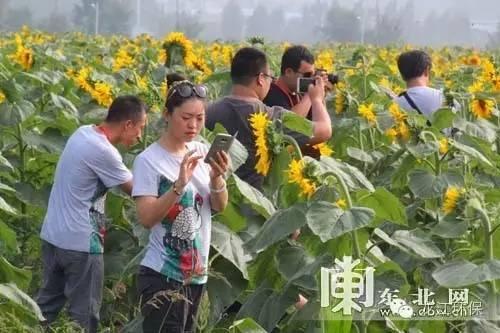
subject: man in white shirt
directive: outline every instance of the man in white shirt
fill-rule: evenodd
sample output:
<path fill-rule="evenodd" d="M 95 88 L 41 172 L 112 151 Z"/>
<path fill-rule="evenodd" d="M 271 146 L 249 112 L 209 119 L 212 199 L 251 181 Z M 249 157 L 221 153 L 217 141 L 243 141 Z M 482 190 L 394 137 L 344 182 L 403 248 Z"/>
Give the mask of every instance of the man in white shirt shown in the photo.
<path fill-rule="evenodd" d="M 114 145 L 121 144 L 128 147 L 136 143 L 141 136 L 146 122 L 146 107 L 140 99 L 134 96 L 122 96 L 115 99 L 109 108 L 106 120 L 100 125 L 85 125 L 77 129 L 68 140 L 57 165 L 47 211 L 41 232 L 43 273 L 42 284 L 36 300 L 46 320 L 43 325 L 51 325 L 67 301 L 69 317 L 88 332 L 97 332 L 102 295 L 104 274 L 103 265 L 103 250 L 106 219 L 104 210 L 106 193 L 109 188 L 118 186 L 129 195 L 132 189 L 132 175 L 123 162 L 120 154 Z"/>
<path fill-rule="evenodd" d="M 417 50 L 412 50 L 401 54 L 397 61 L 399 70 L 402 77 L 406 81 L 407 90 L 401 94 L 396 98 L 396 102 L 405 110 L 412 110 L 424 115 L 430 120 L 432 113 L 436 111 L 444 105 L 444 96 L 441 90 L 428 87 L 430 80 L 430 75 L 432 64 L 430 56 L 423 51 Z"/>

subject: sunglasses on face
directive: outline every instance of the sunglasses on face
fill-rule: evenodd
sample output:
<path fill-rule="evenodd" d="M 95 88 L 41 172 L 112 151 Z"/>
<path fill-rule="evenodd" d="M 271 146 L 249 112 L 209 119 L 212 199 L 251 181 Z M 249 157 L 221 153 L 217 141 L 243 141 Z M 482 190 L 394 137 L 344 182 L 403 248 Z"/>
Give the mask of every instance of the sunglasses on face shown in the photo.
<path fill-rule="evenodd" d="M 182 82 L 178 84 L 177 84 L 172 87 L 170 92 L 168 95 L 167 99 L 171 97 L 176 93 L 181 97 L 184 98 L 188 98 L 194 96 L 196 96 L 202 98 L 206 98 L 207 96 L 207 87 L 204 85 L 196 85 L 189 82 Z"/>

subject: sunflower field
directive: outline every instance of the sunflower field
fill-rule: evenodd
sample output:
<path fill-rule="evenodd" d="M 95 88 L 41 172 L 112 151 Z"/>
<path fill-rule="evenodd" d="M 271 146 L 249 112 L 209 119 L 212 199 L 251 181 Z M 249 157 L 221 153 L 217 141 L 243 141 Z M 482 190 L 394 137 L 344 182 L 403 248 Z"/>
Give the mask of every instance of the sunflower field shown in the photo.
<path fill-rule="evenodd" d="M 341 81 L 326 98 L 333 125 L 333 137 L 319 146 L 320 160 L 302 156 L 293 139 L 283 133 L 283 126 L 310 135 L 311 123 L 294 116 L 285 117 L 279 125 L 260 114 L 251 119 L 258 150 L 258 172 L 266 176 L 264 189 L 261 193 L 234 175 L 228 179 L 230 201 L 225 211 L 213 217 L 209 279 L 197 322 L 199 332 L 423 332 L 498 332 L 500 261 L 500 131 L 500 59 L 498 53 L 462 48 L 427 49 L 433 58 L 432 86 L 443 89 L 447 103 L 428 120 L 421 115 L 400 109 L 385 92 L 389 89 L 397 93 L 405 89 L 396 66 L 397 55 L 411 46 L 387 47 L 353 44 L 321 44 L 310 46 L 316 57 L 316 66 L 340 75 Z M 232 56 L 241 46 L 253 45 L 267 52 L 274 73 L 278 73 L 281 56 L 288 44 L 269 44 L 259 38 L 233 43 L 191 41 L 176 31 L 159 40 L 143 34 L 135 38 L 92 36 L 75 33 L 52 35 L 24 28 L 20 32 L 0 34 L 0 332 L 43 332 L 38 323 L 42 316 L 33 299 L 41 283 L 40 232 L 58 158 L 68 137 L 81 125 L 100 122 L 114 97 L 124 94 L 137 94 L 150 106 L 149 121 L 143 140 L 130 150 L 121 152 L 128 167 L 136 155 L 161 135 L 161 113 L 167 88 L 164 75 L 176 71 L 208 86 L 211 101 L 230 92 L 229 66 Z M 133 200 L 118 191 L 109 192 L 106 205 L 109 222 L 105 245 L 105 286 L 101 317 L 101 332 L 141 332 L 141 319 L 134 279 L 149 234 L 137 221 Z M 324 307 L 322 269 L 350 256 L 363 270 L 372 272 L 374 300 L 361 312 L 332 311 L 335 301 Z M 381 309 L 389 307 L 388 295 L 396 293 L 399 298 L 411 301 L 413 316 L 381 315 Z M 74 332 L 77 328 L 62 314 L 54 327 L 54 332 Z M 246 153 L 238 144 L 231 153 L 235 166 L 241 163 Z M 463 293 L 441 310 L 428 306 L 451 298 L 455 290 Z M 299 294 L 309 300 L 299 311 L 294 306 Z M 204 131 L 202 140 L 210 142 L 221 127 L 212 132 Z M 288 237 L 300 228 L 302 233 L 296 240 Z"/>

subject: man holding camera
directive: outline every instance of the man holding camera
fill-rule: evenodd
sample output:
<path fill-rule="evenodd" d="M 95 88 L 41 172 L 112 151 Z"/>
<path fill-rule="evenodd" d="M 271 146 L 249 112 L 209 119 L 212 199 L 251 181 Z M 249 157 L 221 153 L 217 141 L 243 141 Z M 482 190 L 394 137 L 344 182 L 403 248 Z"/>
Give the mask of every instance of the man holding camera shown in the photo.
<path fill-rule="evenodd" d="M 326 71 L 320 70 L 315 70 L 314 63 L 314 56 L 307 48 L 301 45 L 296 45 L 287 48 L 282 57 L 280 73 L 280 77 L 271 84 L 269 91 L 263 102 L 270 107 L 279 106 L 292 111 L 299 115 L 312 121 L 312 107 L 311 96 L 307 93 L 308 87 L 307 81 L 299 87 L 298 81 L 306 78 L 314 83 L 314 78 L 318 75 L 322 77 L 327 90 L 332 89 L 332 82 L 329 81 Z M 303 154 L 313 157 L 319 158 L 319 151 L 310 145 L 306 145 L 301 147 Z"/>

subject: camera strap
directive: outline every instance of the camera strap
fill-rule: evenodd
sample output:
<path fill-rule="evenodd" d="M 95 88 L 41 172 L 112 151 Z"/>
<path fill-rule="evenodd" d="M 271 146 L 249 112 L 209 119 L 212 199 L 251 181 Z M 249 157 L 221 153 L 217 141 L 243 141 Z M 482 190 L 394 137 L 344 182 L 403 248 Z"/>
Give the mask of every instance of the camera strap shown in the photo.
<path fill-rule="evenodd" d="M 291 106 L 292 107 L 299 103 L 300 101 L 300 99 L 297 94 L 296 96 L 296 101 L 294 101 L 290 95 L 290 93 L 288 90 L 288 88 L 282 87 L 280 83 L 281 81 L 279 80 L 274 83 L 279 90 L 281 90 L 281 92 L 285 94 L 288 99 Z"/>
<path fill-rule="evenodd" d="M 399 96 L 403 96 L 410 106 L 416 111 L 420 114 L 425 116 L 408 94 L 407 91 L 402 92 L 404 93 L 399 94 Z M 426 123 L 429 126 L 431 126 L 431 123 L 428 119 Z"/>

